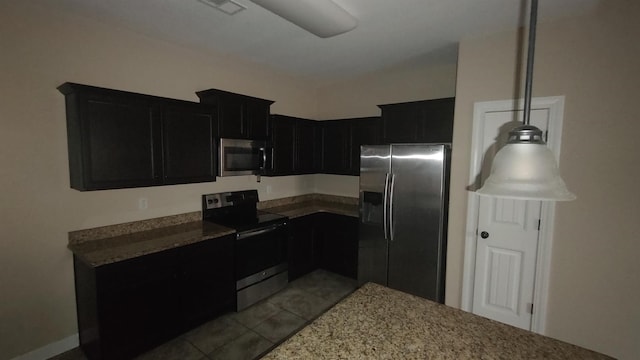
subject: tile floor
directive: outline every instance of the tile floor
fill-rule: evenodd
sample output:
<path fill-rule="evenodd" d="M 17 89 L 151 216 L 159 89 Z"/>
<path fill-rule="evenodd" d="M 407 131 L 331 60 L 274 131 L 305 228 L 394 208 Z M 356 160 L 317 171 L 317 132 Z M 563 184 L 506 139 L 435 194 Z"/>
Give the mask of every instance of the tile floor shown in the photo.
<path fill-rule="evenodd" d="M 223 359 L 230 360 L 241 359 L 245 360 L 256 359 L 296 332 L 343 298 L 353 292 L 357 286 L 356 281 L 324 270 L 318 270 L 292 282 L 280 292 L 238 313 L 226 314 L 172 340 L 138 357 L 137 360 L 190 360 Z M 77 348 L 52 358 L 49 360 L 86 360 L 81 350 Z"/>

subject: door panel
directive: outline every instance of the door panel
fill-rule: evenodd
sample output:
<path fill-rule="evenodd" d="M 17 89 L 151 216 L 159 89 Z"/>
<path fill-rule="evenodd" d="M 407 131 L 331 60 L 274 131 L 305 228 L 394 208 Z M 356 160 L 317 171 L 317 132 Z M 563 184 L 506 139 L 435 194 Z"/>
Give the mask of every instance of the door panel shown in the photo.
<path fill-rule="evenodd" d="M 473 301 L 473 313 L 528 330 L 531 326 L 531 316 L 530 307 L 533 302 L 534 283 L 539 232 L 538 225 L 541 214 L 541 202 L 487 197 L 479 197 L 479 209 Z M 483 134 L 483 167 L 481 173 L 482 181 L 489 176 L 491 161 L 499 149 L 506 143 L 508 131 L 521 124 L 522 111 L 497 111 L 485 114 Z M 549 112 L 546 108 L 532 111 L 531 123 L 544 131 L 548 129 Z"/>

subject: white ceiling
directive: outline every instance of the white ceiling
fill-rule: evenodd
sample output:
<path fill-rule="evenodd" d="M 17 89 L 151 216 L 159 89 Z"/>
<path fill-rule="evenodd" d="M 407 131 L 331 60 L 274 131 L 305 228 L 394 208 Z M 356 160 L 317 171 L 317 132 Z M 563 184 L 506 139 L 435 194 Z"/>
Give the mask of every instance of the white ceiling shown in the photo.
<path fill-rule="evenodd" d="M 457 44 L 461 39 L 514 28 L 526 22 L 529 3 L 524 0 L 333 0 L 358 19 L 358 27 L 352 31 L 330 38 L 323 39 L 311 34 L 248 0 L 234 0 L 248 9 L 231 16 L 216 10 L 196 0 L 35 0 L 40 3 L 66 12 L 71 12 L 116 26 L 124 27 L 145 35 L 197 49 L 240 58 L 279 69 L 295 75 L 318 79 L 360 74 L 407 62 L 440 63 L 456 63 Z M 539 23 L 588 11 L 598 4 L 598 0 L 539 0 Z"/>

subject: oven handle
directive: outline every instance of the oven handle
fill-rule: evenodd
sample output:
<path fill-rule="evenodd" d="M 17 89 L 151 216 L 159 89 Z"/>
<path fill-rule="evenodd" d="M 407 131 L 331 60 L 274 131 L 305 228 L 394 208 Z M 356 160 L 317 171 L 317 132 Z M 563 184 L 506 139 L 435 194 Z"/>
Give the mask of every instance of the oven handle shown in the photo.
<path fill-rule="evenodd" d="M 244 239 L 250 237 L 256 236 L 273 231 L 287 224 L 285 223 L 282 223 L 278 224 L 274 224 L 266 227 L 250 230 L 237 233 L 236 240 L 239 240 Z"/>

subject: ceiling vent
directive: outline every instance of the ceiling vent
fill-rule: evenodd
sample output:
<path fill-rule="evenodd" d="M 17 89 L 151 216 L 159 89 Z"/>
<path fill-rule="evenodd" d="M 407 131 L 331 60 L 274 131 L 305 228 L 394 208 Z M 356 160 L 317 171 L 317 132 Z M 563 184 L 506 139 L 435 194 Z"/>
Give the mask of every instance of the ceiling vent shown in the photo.
<path fill-rule="evenodd" d="M 230 15 L 234 15 L 239 12 L 246 9 L 243 5 L 239 4 L 232 0 L 197 0 L 200 2 L 224 13 Z"/>

